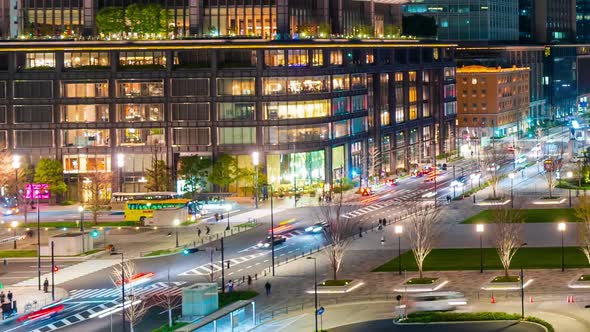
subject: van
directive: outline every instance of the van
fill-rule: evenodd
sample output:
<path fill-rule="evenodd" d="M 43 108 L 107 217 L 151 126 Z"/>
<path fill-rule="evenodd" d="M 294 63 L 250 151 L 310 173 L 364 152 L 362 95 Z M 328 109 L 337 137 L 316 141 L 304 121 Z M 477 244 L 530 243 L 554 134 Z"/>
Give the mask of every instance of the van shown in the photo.
<path fill-rule="evenodd" d="M 467 305 L 467 301 L 464 295 L 459 292 L 425 292 L 427 293 L 408 294 L 408 307 L 409 311 L 419 312 L 420 311 L 449 311 L 454 310 L 461 306 Z"/>

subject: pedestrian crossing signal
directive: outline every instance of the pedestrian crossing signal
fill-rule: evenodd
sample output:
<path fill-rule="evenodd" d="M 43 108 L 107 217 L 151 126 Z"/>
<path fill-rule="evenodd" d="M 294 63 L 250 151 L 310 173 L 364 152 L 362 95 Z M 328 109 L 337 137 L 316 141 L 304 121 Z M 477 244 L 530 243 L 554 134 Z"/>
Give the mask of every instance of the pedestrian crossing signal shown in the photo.
<path fill-rule="evenodd" d="M 200 250 L 197 248 L 184 248 L 183 251 L 183 255 L 187 255 L 189 254 L 198 252 Z"/>
<path fill-rule="evenodd" d="M 93 238 L 97 238 L 100 234 L 97 230 L 94 230 L 90 233 Z"/>

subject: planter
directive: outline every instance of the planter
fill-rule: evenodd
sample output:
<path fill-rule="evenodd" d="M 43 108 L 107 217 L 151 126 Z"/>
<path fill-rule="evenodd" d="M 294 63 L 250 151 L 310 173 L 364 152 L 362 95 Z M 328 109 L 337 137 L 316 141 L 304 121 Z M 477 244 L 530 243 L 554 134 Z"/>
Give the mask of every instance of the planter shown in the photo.
<path fill-rule="evenodd" d="M 582 275 L 578 276 L 569 283 L 568 287 L 571 288 L 577 289 L 578 288 L 590 288 L 590 274 L 585 274 L 587 275 Z"/>
<path fill-rule="evenodd" d="M 436 291 L 448 284 L 448 280 L 440 278 L 430 278 L 426 277 L 421 279 L 417 278 L 411 278 L 407 279 L 396 287 L 394 290 L 397 292 L 421 292 Z"/>
<path fill-rule="evenodd" d="M 494 291 L 495 290 L 516 290 L 521 289 L 521 284 L 519 276 L 509 276 L 507 281 L 504 276 L 496 276 L 490 280 L 490 281 L 483 285 L 481 289 L 486 290 Z M 524 283 L 523 287 L 525 288 L 532 283 L 533 279 L 527 279 Z"/>
<path fill-rule="evenodd" d="M 542 197 L 532 202 L 535 205 L 558 205 L 562 204 L 566 202 L 566 198 L 558 197 Z"/>
<path fill-rule="evenodd" d="M 482 200 L 478 203 L 477 204 L 477 205 L 482 206 L 501 206 L 510 203 L 510 199 L 500 198 L 494 199 L 490 198 Z"/>
<path fill-rule="evenodd" d="M 326 280 L 318 285 L 318 291 L 317 289 L 318 294 L 341 294 L 348 293 L 364 285 L 364 282 L 361 280 Z M 305 291 L 309 294 L 312 294 L 316 291 L 313 289 Z"/>

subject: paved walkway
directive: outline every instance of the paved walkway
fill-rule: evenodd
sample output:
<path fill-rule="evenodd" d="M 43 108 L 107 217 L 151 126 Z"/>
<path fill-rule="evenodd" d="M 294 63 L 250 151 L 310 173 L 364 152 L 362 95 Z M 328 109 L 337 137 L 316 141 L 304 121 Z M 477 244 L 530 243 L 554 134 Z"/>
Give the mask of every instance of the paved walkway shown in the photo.
<path fill-rule="evenodd" d="M 17 305 L 17 312 L 21 314 L 25 313 L 25 307 L 29 304 L 32 311 L 40 309 L 40 308 L 53 302 L 51 295 L 51 285 L 47 294 L 42 291 L 37 289 L 37 284 L 34 286 L 25 287 L 11 286 L 6 287 L 2 290 L 6 295 L 10 290 L 14 295 L 13 301 L 16 301 Z M 68 293 L 63 288 L 55 287 L 55 300 L 58 301 L 67 297 Z"/>

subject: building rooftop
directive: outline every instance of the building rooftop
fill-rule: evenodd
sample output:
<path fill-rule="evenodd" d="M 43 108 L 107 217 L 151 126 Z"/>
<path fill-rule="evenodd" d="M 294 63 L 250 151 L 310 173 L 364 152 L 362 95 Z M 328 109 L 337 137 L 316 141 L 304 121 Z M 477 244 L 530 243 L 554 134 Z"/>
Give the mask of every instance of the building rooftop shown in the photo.
<path fill-rule="evenodd" d="M 528 67 L 513 67 L 509 68 L 493 67 L 489 67 L 477 65 L 471 65 L 457 68 L 457 73 L 502 73 L 507 72 L 524 71 L 528 71 L 531 69 Z"/>

